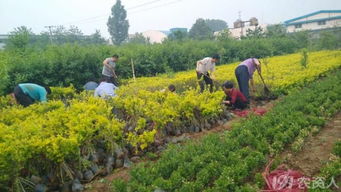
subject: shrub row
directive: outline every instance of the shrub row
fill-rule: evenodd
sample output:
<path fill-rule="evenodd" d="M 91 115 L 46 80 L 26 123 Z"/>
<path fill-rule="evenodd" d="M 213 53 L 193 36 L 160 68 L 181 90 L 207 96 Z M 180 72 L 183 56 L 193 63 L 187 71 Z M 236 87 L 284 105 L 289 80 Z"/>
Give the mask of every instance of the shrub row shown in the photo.
<path fill-rule="evenodd" d="M 131 178 L 128 183 L 118 180 L 114 182 L 114 191 L 152 191 L 156 190 L 163 191 L 255 191 L 252 187 L 243 185 L 259 168 L 263 167 L 267 160 L 267 156 L 276 154 L 280 152 L 289 144 L 295 141 L 295 138 L 299 136 L 301 132 L 309 131 L 315 126 L 319 127 L 324 125 L 326 118 L 329 118 L 341 109 L 341 88 L 339 85 L 341 82 L 341 72 L 339 71 L 323 80 L 318 81 L 305 88 L 297 90 L 285 98 L 263 117 L 252 116 L 240 123 L 233 126 L 233 130 L 225 133 L 221 135 L 217 134 L 213 134 L 199 141 L 194 141 L 184 146 L 173 146 L 164 152 L 158 161 L 139 165 L 130 172 Z"/>

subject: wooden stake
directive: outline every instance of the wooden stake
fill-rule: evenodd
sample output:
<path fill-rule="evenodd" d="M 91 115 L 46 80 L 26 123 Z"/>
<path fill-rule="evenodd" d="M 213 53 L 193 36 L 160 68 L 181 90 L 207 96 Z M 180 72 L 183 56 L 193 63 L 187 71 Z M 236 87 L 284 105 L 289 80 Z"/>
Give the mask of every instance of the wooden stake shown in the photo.
<path fill-rule="evenodd" d="M 134 63 L 133 59 L 131 59 L 131 63 L 133 78 L 133 80 L 136 81 L 136 79 L 134 67 Z"/>

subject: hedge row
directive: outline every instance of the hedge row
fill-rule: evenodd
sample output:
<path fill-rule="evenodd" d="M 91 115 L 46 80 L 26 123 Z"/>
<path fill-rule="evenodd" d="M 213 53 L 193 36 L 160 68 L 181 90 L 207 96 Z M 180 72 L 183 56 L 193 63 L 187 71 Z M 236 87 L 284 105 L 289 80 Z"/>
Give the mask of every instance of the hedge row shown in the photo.
<path fill-rule="evenodd" d="M 15 84 L 23 82 L 30 82 L 55 86 L 68 86 L 72 84 L 79 90 L 87 81 L 99 79 L 103 60 L 115 53 L 119 54 L 121 57 L 117 67 L 117 73 L 120 78 L 132 78 L 131 61 L 135 64 L 136 76 L 153 76 L 161 73 L 194 69 L 196 61 L 205 57 L 218 53 L 222 56 L 221 63 L 229 63 L 233 61 L 238 61 L 250 57 L 262 57 L 292 53 L 303 47 L 299 43 L 291 38 L 286 38 L 268 39 L 250 39 L 239 41 L 235 40 L 221 41 L 197 41 L 173 42 L 167 42 L 162 44 L 146 45 L 127 44 L 119 47 L 102 45 L 82 46 L 74 44 L 70 44 L 50 46 L 43 50 L 35 49 L 29 49 L 24 52 L 16 51 L 1 51 L 0 54 L 1 79 L 0 94 L 8 92 L 13 88 Z"/>

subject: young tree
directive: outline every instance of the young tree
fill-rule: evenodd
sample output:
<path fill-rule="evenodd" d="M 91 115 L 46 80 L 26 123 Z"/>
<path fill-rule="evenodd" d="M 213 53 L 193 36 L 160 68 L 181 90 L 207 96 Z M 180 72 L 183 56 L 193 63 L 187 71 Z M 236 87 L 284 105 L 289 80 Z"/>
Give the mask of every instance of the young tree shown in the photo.
<path fill-rule="evenodd" d="M 223 20 L 215 19 L 206 19 L 205 21 L 206 23 L 213 32 L 220 31 L 228 28 L 228 27 L 227 23 Z"/>
<path fill-rule="evenodd" d="M 123 42 L 128 38 L 128 35 L 129 23 L 127 19 L 127 13 L 124 7 L 121 3 L 121 0 L 117 0 L 116 4 L 112 7 L 111 12 L 112 10 L 112 15 L 110 16 L 109 17 L 107 24 L 109 33 L 110 33 L 112 41 L 115 45 L 119 45 Z"/>
<path fill-rule="evenodd" d="M 205 21 L 206 20 L 199 18 L 201 19 L 197 19 L 190 30 L 189 34 L 191 38 L 197 39 L 201 40 L 211 38 L 213 34 L 213 32 L 210 28 Z"/>

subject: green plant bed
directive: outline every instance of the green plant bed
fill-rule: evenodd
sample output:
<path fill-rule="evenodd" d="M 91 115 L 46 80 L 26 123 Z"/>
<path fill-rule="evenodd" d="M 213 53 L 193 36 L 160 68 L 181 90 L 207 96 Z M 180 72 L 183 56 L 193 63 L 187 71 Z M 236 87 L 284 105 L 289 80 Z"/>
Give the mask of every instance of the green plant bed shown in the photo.
<path fill-rule="evenodd" d="M 232 131 L 226 132 L 222 134 L 212 134 L 198 141 L 192 141 L 183 146 L 175 145 L 166 150 L 158 161 L 138 165 L 130 172 L 131 178 L 127 184 L 122 181 L 113 181 L 114 191 L 153 191 L 157 189 L 167 191 L 256 191 L 252 187 L 244 184 L 249 180 L 253 178 L 257 170 L 264 166 L 268 157 L 280 153 L 287 146 L 292 143 L 305 131 L 311 131 L 312 127 L 316 126 L 320 127 L 324 125 L 324 120 L 329 118 L 341 109 L 341 71 L 337 71 L 324 79 L 310 84 L 305 88 L 295 90 L 289 95 L 285 97 L 269 112 L 264 117 L 251 116 L 240 123 L 234 125 Z"/>

